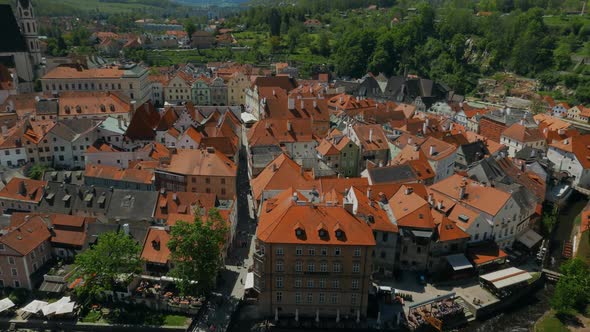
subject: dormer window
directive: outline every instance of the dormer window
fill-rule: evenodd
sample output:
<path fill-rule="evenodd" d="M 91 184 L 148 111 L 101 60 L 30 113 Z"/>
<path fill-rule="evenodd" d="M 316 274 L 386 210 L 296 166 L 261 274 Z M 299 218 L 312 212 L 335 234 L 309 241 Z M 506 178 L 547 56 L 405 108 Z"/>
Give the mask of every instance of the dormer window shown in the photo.
<path fill-rule="evenodd" d="M 102 104 L 101 103 L 100 108 L 101 112 L 106 112 L 106 106 Z"/>
<path fill-rule="evenodd" d="M 344 231 L 342 229 L 340 224 L 338 223 L 337 223 L 334 228 L 334 230 L 336 238 L 341 239 L 344 237 Z"/>
<path fill-rule="evenodd" d="M 299 238 L 301 238 L 305 236 L 305 230 L 303 226 L 299 223 L 297 223 L 294 228 L 296 237 Z"/>

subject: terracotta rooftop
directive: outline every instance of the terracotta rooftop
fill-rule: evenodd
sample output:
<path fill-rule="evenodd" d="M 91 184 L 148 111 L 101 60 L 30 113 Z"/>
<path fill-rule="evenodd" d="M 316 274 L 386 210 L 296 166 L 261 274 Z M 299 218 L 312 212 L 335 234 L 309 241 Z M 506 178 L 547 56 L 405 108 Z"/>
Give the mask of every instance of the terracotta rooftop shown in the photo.
<path fill-rule="evenodd" d="M 364 151 L 370 151 L 387 150 L 389 149 L 387 137 L 386 136 L 381 125 L 354 125 L 353 129 L 358 137 Z"/>
<path fill-rule="evenodd" d="M 163 228 L 150 227 L 147 235 L 145 241 L 141 254 L 141 258 L 146 261 L 150 263 L 163 264 L 167 264 L 170 258 L 171 253 L 168 247 L 168 243 L 170 239 L 169 233 Z"/>
<path fill-rule="evenodd" d="M 256 200 L 260 200 L 262 193 L 266 190 L 284 190 L 290 187 L 301 189 L 305 188 L 310 190 L 313 185 L 313 178 L 304 172 L 301 166 L 291 159 L 285 154 L 281 154 L 265 167 L 265 169 L 255 178 L 251 182 L 253 195 Z"/>
<path fill-rule="evenodd" d="M 401 227 L 407 227 L 423 229 L 433 229 L 435 226 L 430 209 L 430 206 L 428 202 L 425 198 L 426 194 L 426 188 L 421 184 L 415 184 L 413 185 L 402 185 L 398 191 L 390 198 L 389 203 L 390 206 L 397 223 Z"/>
<path fill-rule="evenodd" d="M 21 255 L 25 256 L 38 247 L 44 242 L 50 239 L 51 235 L 45 223 L 42 218 L 37 216 L 38 217 L 31 217 L 16 226 L 11 226 L 5 229 L 6 233 L 0 236 L 0 242 L 6 246 L 13 249 Z"/>
<path fill-rule="evenodd" d="M 108 180 L 121 181 L 145 184 L 152 184 L 154 181 L 154 173 L 148 170 L 128 168 L 130 169 L 123 169 L 116 167 L 104 165 L 99 165 L 87 164 L 84 173 L 84 177 L 89 178 L 87 177 L 98 178 Z"/>
<path fill-rule="evenodd" d="M 84 69 L 80 67 L 58 66 L 46 74 L 42 79 L 82 79 L 86 78 L 91 79 L 95 79 L 99 78 L 106 79 L 116 79 L 121 78 L 124 74 L 124 70 L 117 67 L 105 68 L 100 68 Z"/>
<path fill-rule="evenodd" d="M 515 123 L 502 132 L 502 136 L 521 142 L 527 143 L 528 142 L 534 142 L 544 140 L 545 138 L 539 129 L 535 128 L 525 127 L 519 123 Z"/>
<path fill-rule="evenodd" d="M 217 205 L 217 199 L 215 194 L 211 193 L 174 192 L 164 191 L 160 191 L 158 198 L 158 206 L 156 207 L 155 218 L 158 219 L 166 219 L 170 215 L 182 214 L 183 215 L 193 215 L 193 209 L 197 206 L 201 209 L 207 210 Z"/>
<path fill-rule="evenodd" d="M 370 199 L 367 195 L 367 191 L 362 191 L 354 187 L 351 187 L 357 199 L 358 205 L 356 213 L 357 218 L 364 219 L 373 230 L 398 233 L 398 227 L 390 221 L 386 211 L 380 207 L 379 202 L 374 199 L 379 195 L 370 191 L 371 197 Z"/>
<path fill-rule="evenodd" d="M 438 240 L 442 242 L 450 241 L 454 241 L 463 239 L 467 239 L 471 236 L 468 234 L 455 224 L 455 223 L 445 216 L 443 216 L 441 222 L 437 226 Z"/>
<path fill-rule="evenodd" d="M 574 154 L 584 169 L 590 168 L 590 134 L 586 134 L 584 135 L 574 136 L 563 140 L 554 142 L 549 145 L 552 147 L 561 150 L 569 152 Z"/>
<path fill-rule="evenodd" d="M 446 196 L 454 201 L 458 201 L 477 210 L 485 212 L 494 217 L 510 199 L 511 195 L 496 188 L 485 186 L 468 178 L 464 178 L 459 175 L 455 174 L 430 186 L 430 190 Z M 465 193 L 464 197 L 460 197 L 460 187 L 465 185 Z"/>
<path fill-rule="evenodd" d="M 257 238 L 266 243 L 305 244 L 345 246 L 374 246 L 375 242 L 372 231 L 365 221 L 360 220 L 349 213 L 342 206 L 313 205 L 306 201 L 296 202 L 297 192 L 292 189 L 287 189 L 274 198 L 264 201 L 257 231 Z"/>
<path fill-rule="evenodd" d="M 164 171 L 183 175 L 202 176 L 217 176 L 234 177 L 236 176 L 237 168 L 234 162 L 227 158 L 223 153 L 211 148 L 206 149 L 192 150 L 178 149 L 176 154 L 173 154 L 169 165 L 159 168 Z"/>
<path fill-rule="evenodd" d="M 36 203 L 40 202 L 43 196 L 43 189 L 47 183 L 46 181 L 41 181 L 29 179 L 12 178 L 0 192 L 0 199 L 19 201 L 33 202 Z"/>

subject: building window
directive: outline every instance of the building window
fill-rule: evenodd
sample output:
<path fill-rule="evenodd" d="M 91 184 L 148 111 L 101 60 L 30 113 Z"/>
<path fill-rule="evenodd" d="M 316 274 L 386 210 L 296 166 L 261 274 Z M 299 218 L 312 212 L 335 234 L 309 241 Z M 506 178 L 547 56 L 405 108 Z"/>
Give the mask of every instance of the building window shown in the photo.
<path fill-rule="evenodd" d="M 18 272 L 16 268 L 12 268 L 11 271 L 11 275 L 14 276 L 18 276 Z"/>
<path fill-rule="evenodd" d="M 283 272 L 284 270 L 284 266 L 283 261 L 277 261 L 276 264 L 276 271 L 279 272 Z"/>
<path fill-rule="evenodd" d="M 320 304 L 324 304 L 325 302 L 325 294 L 323 293 L 319 293 L 319 302 Z"/>
<path fill-rule="evenodd" d="M 302 284 L 302 280 L 300 279 L 295 279 L 294 286 L 296 288 L 301 288 Z"/>
<path fill-rule="evenodd" d="M 331 303 L 334 304 L 338 304 L 339 300 L 338 302 L 338 297 L 339 297 L 337 293 L 332 293 L 331 299 Z"/>
<path fill-rule="evenodd" d="M 307 271 L 310 272 L 315 272 L 315 264 L 313 262 L 309 262 L 308 265 Z"/>
<path fill-rule="evenodd" d="M 15 265 L 15 261 L 14 257 L 10 256 L 9 255 L 8 260 L 9 264 L 11 265 Z"/>
<path fill-rule="evenodd" d="M 314 280 L 312 279 L 308 279 L 307 282 L 307 288 L 314 288 Z"/>
<path fill-rule="evenodd" d="M 307 296 L 307 304 L 312 304 L 313 302 L 313 295 L 312 293 L 308 293 Z"/>
<path fill-rule="evenodd" d="M 353 263 L 352 270 L 353 273 L 359 273 L 360 271 L 360 263 Z"/>
<path fill-rule="evenodd" d="M 308 255 L 313 256 L 315 255 L 315 249 L 313 248 L 309 248 L 308 251 Z"/>
<path fill-rule="evenodd" d="M 357 304 L 358 294 L 354 293 L 356 294 L 351 294 L 351 305 L 355 305 Z"/>
<path fill-rule="evenodd" d="M 319 282 L 319 288 L 323 289 L 326 288 L 326 279 L 320 279 Z"/>
<path fill-rule="evenodd" d="M 339 248 L 335 248 L 334 251 L 334 255 L 336 256 L 340 256 L 341 252 L 341 249 Z"/>
<path fill-rule="evenodd" d="M 297 261 L 295 264 L 295 271 L 298 272 L 302 272 L 302 263 L 301 261 Z"/>
<path fill-rule="evenodd" d="M 276 250 L 276 255 L 279 256 L 283 256 L 284 252 L 282 247 L 278 247 Z"/>
<path fill-rule="evenodd" d="M 283 296 L 282 292 L 276 292 L 276 301 L 277 303 L 281 303 L 282 301 Z"/>
<path fill-rule="evenodd" d="M 342 267 L 341 263 L 334 263 L 333 266 L 333 272 L 338 273 L 340 273 L 342 269 Z"/>
<path fill-rule="evenodd" d="M 301 256 L 302 254 L 302 250 L 303 252 L 302 248 L 296 248 L 296 254 L 297 256 Z"/>
<path fill-rule="evenodd" d="M 276 277 L 276 288 L 283 288 L 283 277 Z"/>
<path fill-rule="evenodd" d="M 357 279 L 353 279 L 351 283 L 351 288 L 356 290 L 357 289 L 359 288 L 359 280 Z"/>
<path fill-rule="evenodd" d="M 0 242 L 0 251 L 4 251 L 5 249 L 5 248 L 4 244 L 1 244 Z"/>
<path fill-rule="evenodd" d="M 354 257 L 360 257 L 361 255 L 361 249 L 359 248 L 355 248 L 354 253 Z"/>
<path fill-rule="evenodd" d="M 337 289 L 341 288 L 340 287 L 340 284 L 338 279 L 334 279 L 332 282 L 332 288 Z"/>
<path fill-rule="evenodd" d="M 20 282 L 18 280 L 14 280 L 14 287 L 16 288 L 20 288 Z"/>
<path fill-rule="evenodd" d="M 322 262 L 321 264 L 320 262 L 320 272 L 328 272 L 327 264 L 326 262 Z"/>

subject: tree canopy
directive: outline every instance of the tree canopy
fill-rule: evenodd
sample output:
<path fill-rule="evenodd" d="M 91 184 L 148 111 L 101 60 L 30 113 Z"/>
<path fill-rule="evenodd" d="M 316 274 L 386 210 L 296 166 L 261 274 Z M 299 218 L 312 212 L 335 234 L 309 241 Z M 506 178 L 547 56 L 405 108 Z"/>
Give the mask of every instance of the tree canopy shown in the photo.
<path fill-rule="evenodd" d="M 118 281 L 125 283 L 129 282 L 133 275 L 142 271 L 142 261 L 140 257 L 141 247 L 133 238 L 121 232 L 108 232 L 99 236 L 97 244 L 84 251 L 76 256 L 75 263 L 76 267 L 71 279 L 82 278 L 84 282 L 79 289 L 79 293 L 93 297 L 99 297 L 103 291 L 112 290 L 114 285 Z"/>
<path fill-rule="evenodd" d="M 217 275 L 222 263 L 222 254 L 228 230 L 226 223 L 216 208 L 210 208 L 205 221 L 202 221 L 201 210 L 197 209 L 194 222 L 190 223 L 180 221 L 170 228 L 170 238 L 168 245 L 174 265 L 170 275 L 180 280 L 177 285 L 183 294 L 207 294 L 214 288 Z"/>
<path fill-rule="evenodd" d="M 570 314 L 574 311 L 584 312 L 585 308 L 590 302 L 590 269 L 586 262 L 578 258 L 575 258 L 564 263 L 561 267 L 562 276 L 557 284 L 553 297 L 551 300 L 551 306 L 559 313 Z"/>

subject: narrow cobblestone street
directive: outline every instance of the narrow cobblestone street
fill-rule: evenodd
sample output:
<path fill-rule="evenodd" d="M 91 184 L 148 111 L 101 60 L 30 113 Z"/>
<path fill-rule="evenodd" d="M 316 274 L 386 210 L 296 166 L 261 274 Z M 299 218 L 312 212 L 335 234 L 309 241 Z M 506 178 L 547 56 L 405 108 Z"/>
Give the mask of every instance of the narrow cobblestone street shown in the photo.
<path fill-rule="evenodd" d="M 255 220 L 250 218 L 251 199 L 245 147 L 243 145 L 240 153 L 237 183 L 237 213 L 238 221 L 235 238 L 226 258 L 225 267 L 220 273 L 219 286 L 209 304 L 208 310 L 198 317 L 191 330 L 196 332 L 215 331 L 225 331 L 230 324 L 231 318 L 244 294 L 244 290 L 248 269 L 252 263 L 252 255 L 254 244 L 253 240 L 256 229 Z"/>

